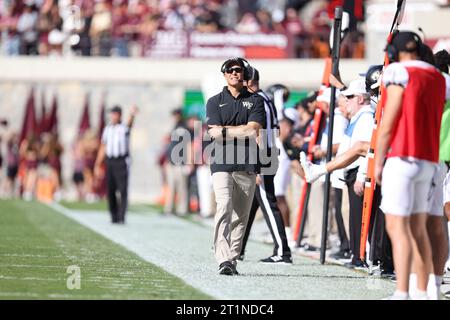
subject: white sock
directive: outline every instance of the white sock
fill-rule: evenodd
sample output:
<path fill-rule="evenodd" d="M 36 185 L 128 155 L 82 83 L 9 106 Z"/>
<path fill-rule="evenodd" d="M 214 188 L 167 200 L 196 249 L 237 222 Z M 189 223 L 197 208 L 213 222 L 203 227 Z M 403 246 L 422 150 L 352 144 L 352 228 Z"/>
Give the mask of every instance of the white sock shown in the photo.
<path fill-rule="evenodd" d="M 439 300 L 441 295 L 440 293 L 440 289 L 442 282 L 442 276 L 438 276 L 430 273 L 427 288 L 427 293 L 430 300 Z"/>
<path fill-rule="evenodd" d="M 435 282 L 437 287 L 440 288 L 442 284 L 443 278 L 443 276 L 441 276 L 435 275 L 435 278 L 436 282 Z"/>
<path fill-rule="evenodd" d="M 417 289 L 417 274 L 413 273 L 411 273 L 409 277 L 409 295 L 414 299 L 416 295 L 418 290 Z"/>
<path fill-rule="evenodd" d="M 288 242 L 293 240 L 293 237 L 292 232 L 290 227 L 285 227 L 285 231 Z"/>

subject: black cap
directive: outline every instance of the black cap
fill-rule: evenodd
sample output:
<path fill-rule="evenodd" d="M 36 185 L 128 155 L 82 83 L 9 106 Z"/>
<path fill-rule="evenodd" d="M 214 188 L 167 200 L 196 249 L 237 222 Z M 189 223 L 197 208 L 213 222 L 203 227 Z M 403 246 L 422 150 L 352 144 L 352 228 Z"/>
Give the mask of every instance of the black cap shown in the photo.
<path fill-rule="evenodd" d="M 121 114 L 122 112 L 122 110 L 120 106 L 116 105 L 114 106 L 109 110 L 111 113 L 114 112 Z"/>
<path fill-rule="evenodd" d="M 311 91 L 307 94 L 306 98 L 307 98 L 309 102 L 312 102 L 316 100 L 319 93 L 319 91 Z"/>
<path fill-rule="evenodd" d="M 392 40 L 392 44 L 396 47 L 398 51 L 409 52 L 415 52 L 419 53 L 420 48 L 421 44 L 421 39 L 419 35 L 414 32 L 408 31 L 399 31 L 399 32 L 395 34 Z"/>
<path fill-rule="evenodd" d="M 313 102 L 309 99 L 311 98 L 306 97 L 302 99 L 296 104 L 297 109 L 301 107 L 305 109 L 308 109 L 308 103 Z"/>
<path fill-rule="evenodd" d="M 297 107 L 303 107 L 304 109 L 308 109 L 308 104 L 313 102 L 317 99 L 318 93 L 318 91 L 310 91 L 305 97 L 298 102 Z"/>
<path fill-rule="evenodd" d="M 235 58 L 230 58 L 225 61 L 222 65 L 221 68 L 221 72 L 224 73 L 225 73 L 225 70 L 232 64 L 236 64 L 236 63 L 242 67 L 243 68 L 245 68 L 244 59 L 237 57 L 233 57 Z"/>
<path fill-rule="evenodd" d="M 260 77 L 259 75 L 259 71 L 255 68 L 251 66 L 249 66 L 248 69 L 249 75 L 248 80 L 259 81 Z"/>

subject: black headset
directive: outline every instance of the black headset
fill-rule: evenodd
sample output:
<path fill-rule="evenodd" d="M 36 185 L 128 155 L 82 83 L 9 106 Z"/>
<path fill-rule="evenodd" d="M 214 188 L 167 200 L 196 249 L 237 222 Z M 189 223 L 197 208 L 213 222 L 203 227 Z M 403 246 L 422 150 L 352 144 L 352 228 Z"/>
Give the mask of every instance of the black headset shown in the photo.
<path fill-rule="evenodd" d="M 393 43 L 395 37 L 401 32 L 397 30 L 393 33 L 390 43 L 388 43 L 385 50 L 386 50 L 388 57 L 389 61 L 392 62 L 398 62 L 399 58 L 399 50 Z M 417 33 L 410 31 L 401 31 L 403 32 L 407 32 L 412 34 L 416 45 L 415 49 L 412 52 L 416 51 L 420 58 L 424 55 L 424 48 L 423 43 L 420 37 Z"/>
<path fill-rule="evenodd" d="M 248 81 L 246 80 L 250 80 L 250 76 L 249 67 L 251 67 L 249 63 L 246 59 L 239 57 L 236 57 L 228 59 L 222 64 L 221 68 L 221 72 L 224 73 L 225 73 L 226 69 L 226 67 L 230 62 L 234 61 L 243 66 L 243 80 Z"/>
<path fill-rule="evenodd" d="M 259 71 L 255 68 L 249 65 L 247 68 L 248 70 L 248 78 L 247 80 L 259 81 Z"/>

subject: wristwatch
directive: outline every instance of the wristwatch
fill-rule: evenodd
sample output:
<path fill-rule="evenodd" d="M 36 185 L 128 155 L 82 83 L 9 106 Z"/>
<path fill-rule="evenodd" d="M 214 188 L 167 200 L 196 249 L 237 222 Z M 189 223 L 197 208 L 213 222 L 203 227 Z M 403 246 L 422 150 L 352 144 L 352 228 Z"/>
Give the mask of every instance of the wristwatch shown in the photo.
<path fill-rule="evenodd" d="M 222 127 L 222 136 L 224 140 L 225 140 L 227 133 L 227 128 L 226 127 Z"/>

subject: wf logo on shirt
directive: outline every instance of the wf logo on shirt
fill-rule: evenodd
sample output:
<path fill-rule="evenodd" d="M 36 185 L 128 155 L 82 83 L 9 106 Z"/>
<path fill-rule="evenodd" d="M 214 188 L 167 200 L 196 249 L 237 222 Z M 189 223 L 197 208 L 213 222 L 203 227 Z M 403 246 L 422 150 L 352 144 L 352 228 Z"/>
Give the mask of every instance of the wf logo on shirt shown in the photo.
<path fill-rule="evenodd" d="M 247 101 L 243 101 L 245 102 L 242 102 L 243 106 L 247 108 L 247 109 L 251 109 L 253 107 L 253 103 Z"/>

